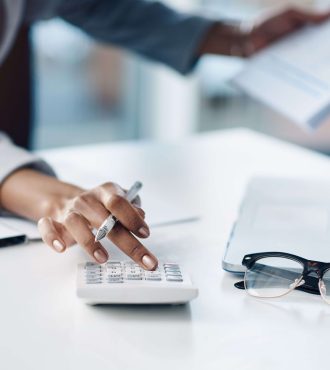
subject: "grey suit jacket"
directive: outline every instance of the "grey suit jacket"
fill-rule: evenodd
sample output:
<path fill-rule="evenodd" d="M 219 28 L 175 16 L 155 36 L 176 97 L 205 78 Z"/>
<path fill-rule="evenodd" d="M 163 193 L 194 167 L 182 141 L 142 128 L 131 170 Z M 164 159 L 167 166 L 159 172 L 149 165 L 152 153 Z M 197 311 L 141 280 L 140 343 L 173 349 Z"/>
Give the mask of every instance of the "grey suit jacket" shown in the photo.
<path fill-rule="evenodd" d="M 182 73 L 188 73 L 193 67 L 196 61 L 196 51 L 203 37 L 213 22 L 202 17 L 178 13 L 158 2 L 139 0 L 0 0 L 0 63 L 4 60 L 11 46 L 18 28 L 23 23 L 29 23 L 58 16 L 83 30 L 92 37 L 101 42 L 113 44 L 133 51 L 150 59 L 164 63 Z M 18 168 L 24 166 L 31 166 L 49 174 L 53 173 L 47 164 L 37 158 L 33 155 L 11 144 L 10 139 L 0 133 L 0 184 L 7 176 Z"/>

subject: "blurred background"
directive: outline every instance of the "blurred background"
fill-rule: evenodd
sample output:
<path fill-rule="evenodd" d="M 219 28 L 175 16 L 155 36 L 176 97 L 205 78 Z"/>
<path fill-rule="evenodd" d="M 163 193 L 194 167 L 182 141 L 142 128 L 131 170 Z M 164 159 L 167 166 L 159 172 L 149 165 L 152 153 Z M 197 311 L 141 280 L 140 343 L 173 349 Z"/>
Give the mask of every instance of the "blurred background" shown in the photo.
<path fill-rule="evenodd" d="M 37 149 L 130 139 L 154 139 L 159 140 L 178 139 L 196 132 L 219 130 L 232 127 L 247 127 L 330 154 L 330 122 L 313 134 L 307 134 L 283 117 L 248 97 L 241 94 L 230 85 L 230 78 L 241 69 L 245 62 L 238 58 L 218 57 L 207 57 L 203 58 L 192 75 L 183 77 L 163 66 L 144 60 L 118 49 L 97 44 L 78 30 L 58 19 L 40 23 L 34 27 L 33 36 L 36 63 L 36 124 L 33 137 L 33 148 Z M 181 10 L 215 15 L 219 17 L 246 19 L 255 17 L 272 8 L 291 3 L 295 3 L 309 7 L 321 7 L 330 5 L 330 0 L 300 0 L 296 1 L 278 0 L 171 0 L 166 2 L 173 7 Z"/>

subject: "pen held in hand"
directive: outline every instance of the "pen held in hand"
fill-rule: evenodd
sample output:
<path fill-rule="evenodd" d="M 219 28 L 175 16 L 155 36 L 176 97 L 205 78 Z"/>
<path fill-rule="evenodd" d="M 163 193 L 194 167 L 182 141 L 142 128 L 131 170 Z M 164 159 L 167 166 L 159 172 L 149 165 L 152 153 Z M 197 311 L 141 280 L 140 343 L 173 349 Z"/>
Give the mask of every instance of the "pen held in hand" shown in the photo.
<path fill-rule="evenodd" d="M 95 238 L 95 242 L 99 241 L 105 238 L 113 228 L 117 222 L 117 220 L 114 216 L 110 215 L 102 224 L 100 227 L 97 231 Z M 128 191 L 125 198 L 130 202 L 132 202 L 136 197 L 138 193 L 141 189 L 143 185 L 141 184 L 143 183 L 136 181 L 133 185 Z"/>

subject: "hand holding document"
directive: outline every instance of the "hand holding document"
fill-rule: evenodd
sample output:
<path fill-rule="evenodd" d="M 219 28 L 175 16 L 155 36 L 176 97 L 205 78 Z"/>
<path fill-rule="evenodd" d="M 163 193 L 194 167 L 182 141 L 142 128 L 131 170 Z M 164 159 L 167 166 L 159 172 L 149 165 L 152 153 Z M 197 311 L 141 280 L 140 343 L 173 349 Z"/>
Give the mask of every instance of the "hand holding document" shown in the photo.
<path fill-rule="evenodd" d="M 303 128 L 308 130 L 315 129 L 330 118 L 330 48 L 329 44 L 330 34 L 330 21 L 322 24 L 307 27 L 280 41 L 251 58 L 244 69 L 233 80 L 234 84 L 248 94 L 281 113 Z"/>

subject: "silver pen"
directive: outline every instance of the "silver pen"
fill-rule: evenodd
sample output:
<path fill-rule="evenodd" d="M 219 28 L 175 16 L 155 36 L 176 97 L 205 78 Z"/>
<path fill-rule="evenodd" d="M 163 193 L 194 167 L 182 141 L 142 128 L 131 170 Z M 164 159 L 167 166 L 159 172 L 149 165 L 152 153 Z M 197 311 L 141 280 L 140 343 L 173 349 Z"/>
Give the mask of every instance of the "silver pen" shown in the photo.
<path fill-rule="evenodd" d="M 95 238 L 95 242 L 99 241 L 105 238 L 113 228 L 117 222 L 117 220 L 114 216 L 110 215 L 102 224 L 98 230 L 97 231 Z M 132 202 L 136 197 L 138 193 L 141 189 L 143 185 L 142 183 L 137 181 L 133 185 L 128 191 L 126 194 L 125 198 L 130 202 Z"/>

